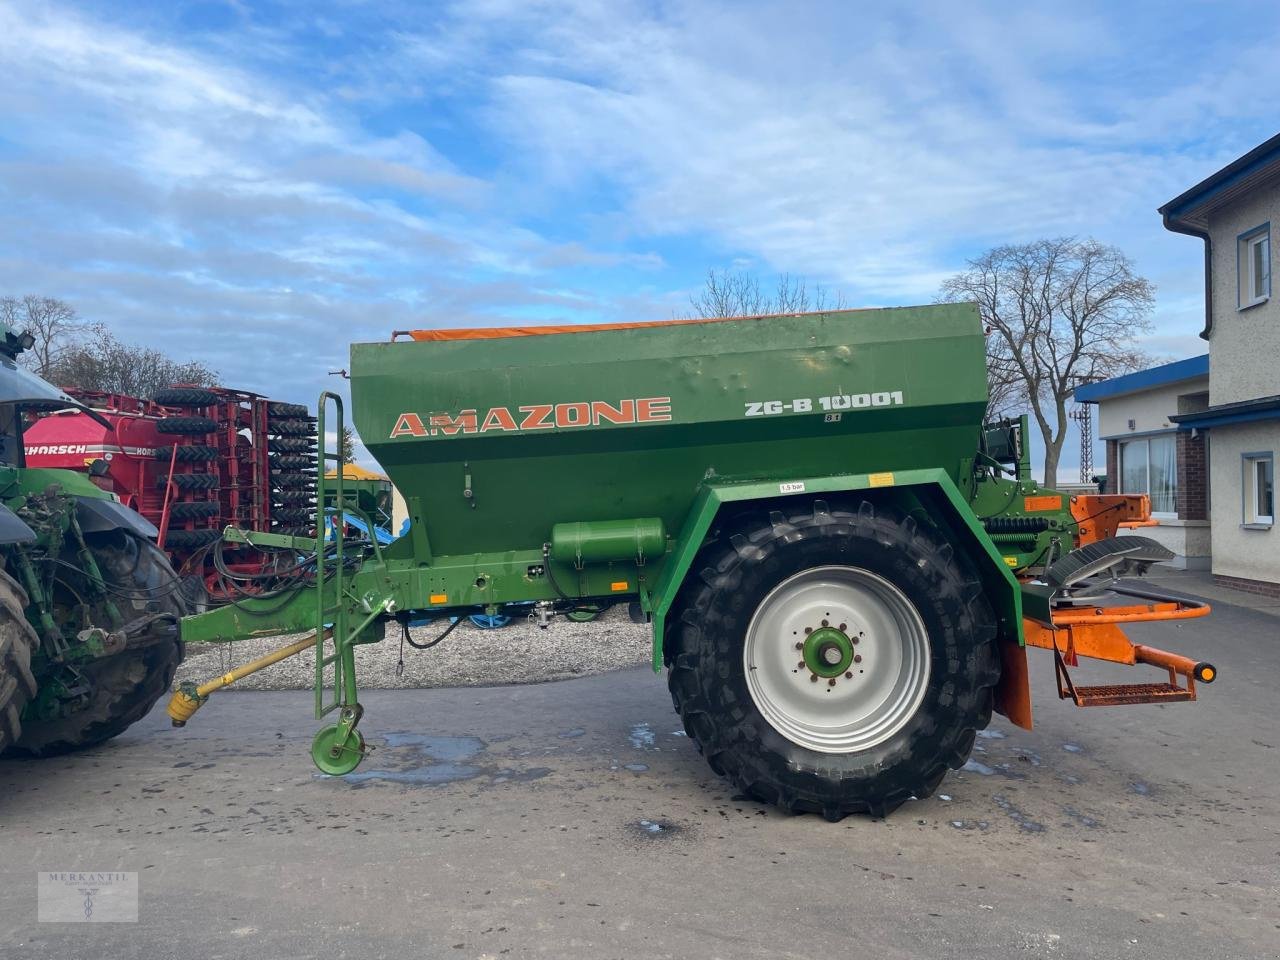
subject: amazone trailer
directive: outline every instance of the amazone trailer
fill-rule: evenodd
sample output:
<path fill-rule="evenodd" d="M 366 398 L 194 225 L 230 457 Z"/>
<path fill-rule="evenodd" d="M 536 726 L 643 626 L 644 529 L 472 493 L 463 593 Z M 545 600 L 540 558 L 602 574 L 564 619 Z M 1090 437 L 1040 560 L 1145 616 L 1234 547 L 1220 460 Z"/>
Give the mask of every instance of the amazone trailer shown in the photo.
<path fill-rule="evenodd" d="M 951 305 L 661 323 L 412 332 L 350 350 L 354 426 L 409 505 L 410 531 L 393 543 L 318 540 L 228 529 L 226 539 L 302 555 L 287 577 L 259 586 L 267 592 L 181 622 L 188 644 L 309 631 L 309 637 L 223 678 L 179 689 L 168 709 L 180 725 L 221 685 L 295 651 L 316 649 L 316 715 L 336 718 L 317 733 L 311 755 L 322 770 L 338 776 L 355 768 L 364 753 L 353 647 L 382 639 L 386 623 L 478 613 L 530 615 L 553 630 L 556 616 L 618 598 L 637 602 L 652 627 L 654 670 L 666 669 L 675 709 L 713 768 L 759 799 L 836 818 L 851 812 L 882 813 L 933 790 L 948 769 L 962 765 L 994 708 L 1024 727 L 1032 724 L 1024 646 L 1052 649 L 1062 695 L 1082 705 L 1194 700 L 1196 682 L 1214 679 L 1211 665 L 1127 641 L 1122 622 L 1200 617 L 1208 607 L 1124 586 L 1114 579 L 1172 555 L 1146 537 L 1117 535 L 1120 525 L 1149 522 L 1145 496 L 1073 496 L 1040 488 L 1029 474 L 1023 422 L 983 426 L 987 397 L 982 328 L 974 305 Z M 1085 687 L 1074 684 L 1070 671 L 1080 656 L 1153 665 L 1168 673 L 1160 682 Z M 325 451 L 317 481 L 320 503 L 345 503 L 342 477 L 323 474 L 342 451 Z M 343 403 L 324 394 L 319 432 L 343 432 Z"/>

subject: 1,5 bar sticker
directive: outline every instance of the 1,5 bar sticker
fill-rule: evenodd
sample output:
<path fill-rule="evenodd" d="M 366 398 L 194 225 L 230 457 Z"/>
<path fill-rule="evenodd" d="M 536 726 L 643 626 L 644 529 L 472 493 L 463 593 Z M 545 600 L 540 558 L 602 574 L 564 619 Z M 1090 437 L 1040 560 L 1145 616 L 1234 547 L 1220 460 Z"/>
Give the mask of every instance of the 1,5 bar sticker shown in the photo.
<path fill-rule="evenodd" d="M 895 391 L 853 394 L 841 394 L 811 398 L 797 398 L 787 401 L 777 400 L 745 402 L 745 417 L 754 417 L 796 413 L 847 411 L 904 404 L 903 391 Z M 827 422 L 836 422 L 839 418 L 826 417 Z"/>

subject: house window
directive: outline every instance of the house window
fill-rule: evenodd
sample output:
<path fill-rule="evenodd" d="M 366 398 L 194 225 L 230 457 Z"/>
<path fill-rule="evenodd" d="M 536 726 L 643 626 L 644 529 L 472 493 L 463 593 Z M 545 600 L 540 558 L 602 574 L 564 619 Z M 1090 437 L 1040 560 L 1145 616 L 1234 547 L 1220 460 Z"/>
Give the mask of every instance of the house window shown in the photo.
<path fill-rule="evenodd" d="M 1238 302 L 1240 310 L 1267 301 L 1271 291 L 1269 239 L 1269 222 L 1242 235 L 1238 239 Z"/>
<path fill-rule="evenodd" d="M 1264 453 L 1247 453 L 1242 456 L 1243 476 L 1243 521 L 1246 525 L 1269 526 L 1274 523 L 1274 460 L 1272 452 Z"/>
<path fill-rule="evenodd" d="M 1120 442 L 1120 493 L 1144 493 L 1150 496 L 1153 515 L 1176 518 L 1175 496 L 1176 492 L 1176 447 L 1174 434 L 1170 434 Z"/>

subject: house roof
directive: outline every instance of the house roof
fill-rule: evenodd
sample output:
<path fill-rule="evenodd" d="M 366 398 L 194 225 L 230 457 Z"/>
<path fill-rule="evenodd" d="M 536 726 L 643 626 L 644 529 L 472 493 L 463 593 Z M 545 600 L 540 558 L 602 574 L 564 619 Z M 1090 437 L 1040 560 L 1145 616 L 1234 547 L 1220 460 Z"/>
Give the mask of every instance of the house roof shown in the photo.
<path fill-rule="evenodd" d="M 1212 428 L 1234 424 L 1280 419 L 1280 395 L 1232 403 L 1216 405 L 1194 413 L 1175 415 L 1167 418 L 1183 430 Z"/>
<path fill-rule="evenodd" d="M 1207 231 L 1208 214 L 1280 173 L 1280 134 L 1277 134 L 1157 209 L 1170 229 L 1180 228 L 1184 230 Z"/>
<path fill-rule="evenodd" d="M 1081 403 L 1092 403 L 1209 376 L 1209 354 L 1199 356 L 1172 362 L 1122 376 L 1078 387 L 1073 391 L 1074 399 Z"/>

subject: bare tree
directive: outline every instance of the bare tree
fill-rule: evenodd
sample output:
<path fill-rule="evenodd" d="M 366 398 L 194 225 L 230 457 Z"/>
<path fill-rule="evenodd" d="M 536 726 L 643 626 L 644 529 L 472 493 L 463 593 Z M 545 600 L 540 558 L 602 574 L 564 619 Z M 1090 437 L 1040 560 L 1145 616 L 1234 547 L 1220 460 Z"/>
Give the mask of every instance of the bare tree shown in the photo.
<path fill-rule="evenodd" d="M 22 363 L 42 378 L 48 379 L 69 350 L 75 349 L 86 341 L 100 338 L 107 331 L 99 324 L 82 320 L 71 305 L 59 299 L 28 294 L 21 298 L 11 297 L 0 297 L 0 321 L 16 333 L 29 332 L 35 339 L 34 347 L 22 354 Z"/>
<path fill-rule="evenodd" d="M 988 412 L 999 416 L 1028 405 L 1045 442 L 1045 485 L 1056 485 L 1058 465 L 1068 423 L 1067 402 L 1074 388 L 1082 382 L 1115 376 L 1140 368 L 1148 358 L 1137 348 L 1136 335 L 1151 330 L 1149 316 L 1154 300 L 1154 285 L 1135 273 L 1132 262 L 1117 248 L 1089 239 L 1061 238 L 998 247 L 968 262 L 968 269 L 944 282 L 940 299 L 947 302 L 976 301 L 986 328 L 988 375 L 991 399 Z"/>
<path fill-rule="evenodd" d="M 84 341 L 63 351 L 47 378 L 61 386 L 148 398 L 162 388 L 175 384 L 216 385 L 219 375 L 203 363 L 196 361 L 179 362 L 153 348 L 123 343 L 103 329 L 96 339 Z"/>
<path fill-rule="evenodd" d="M 805 279 L 783 274 L 778 276 L 775 287 L 771 292 L 765 292 L 757 277 L 744 271 L 717 271 L 713 269 L 708 274 L 704 287 L 689 299 L 696 316 L 704 318 L 752 316 L 846 309 L 846 303 L 842 294 L 831 295 L 822 285 L 815 285 L 811 293 Z"/>

